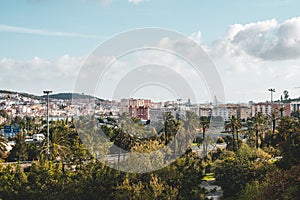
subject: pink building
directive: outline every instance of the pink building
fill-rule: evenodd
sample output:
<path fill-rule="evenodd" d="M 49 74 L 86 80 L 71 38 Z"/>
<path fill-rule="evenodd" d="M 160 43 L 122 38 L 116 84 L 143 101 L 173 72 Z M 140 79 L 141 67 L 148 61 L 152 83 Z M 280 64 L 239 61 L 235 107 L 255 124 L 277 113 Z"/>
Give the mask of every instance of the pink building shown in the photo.
<path fill-rule="evenodd" d="M 128 112 L 130 117 L 134 117 L 143 120 L 149 120 L 150 118 L 150 109 L 152 105 L 152 104 L 151 100 L 145 99 L 132 99 L 132 98 L 128 100 Z M 125 102 L 124 99 L 123 102 Z"/>

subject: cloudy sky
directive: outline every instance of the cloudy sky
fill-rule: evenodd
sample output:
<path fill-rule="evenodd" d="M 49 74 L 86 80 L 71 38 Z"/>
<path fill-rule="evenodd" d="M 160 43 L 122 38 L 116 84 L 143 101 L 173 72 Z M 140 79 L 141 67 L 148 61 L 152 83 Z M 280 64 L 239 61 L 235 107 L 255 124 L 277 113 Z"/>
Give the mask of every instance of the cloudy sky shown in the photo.
<path fill-rule="evenodd" d="M 74 85 L 84 61 L 97 46 L 112 37 L 120 33 L 139 28 L 150 27 L 157 27 L 177 31 L 193 39 L 202 46 L 214 63 L 223 83 L 227 102 L 265 101 L 271 99 L 267 88 L 276 88 L 275 98 L 279 99 L 284 90 L 288 90 L 292 98 L 300 96 L 300 83 L 300 2 L 296 0 L 264 0 L 256 1 L 234 0 L 221 1 L 193 0 L 178 1 L 174 0 L 8 0 L 0 0 L 0 89 L 19 91 L 41 95 L 44 89 L 50 89 L 56 92 L 70 92 L 74 90 Z M 111 74 L 106 78 L 116 85 L 121 78 L 117 73 L 128 67 L 129 58 L 118 62 L 111 70 Z M 172 99 L 162 91 L 155 94 L 147 87 L 135 94 L 157 100 Z M 193 74 L 179 62 L 169 62 L 164 60 L 163 62 L 178 68 L 178 72 L 184 74 Z M 100 92 L 94 94 L 104 98 L 110 98 L 110 93 Z M 211 101 L 204 91 L 202 101 Z M 153 61 L 153 54 L 144 56 Z M 156 84 L 152 89 L 158 89 Z"/>

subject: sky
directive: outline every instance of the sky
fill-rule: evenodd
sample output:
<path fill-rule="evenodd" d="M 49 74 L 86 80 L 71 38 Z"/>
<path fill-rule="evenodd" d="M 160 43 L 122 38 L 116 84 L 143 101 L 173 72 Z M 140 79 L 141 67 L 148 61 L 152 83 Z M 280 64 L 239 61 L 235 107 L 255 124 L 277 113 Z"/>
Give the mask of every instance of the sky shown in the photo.
<path fill-rule="evenodd" d="M 258 1 L 230 0 L 225 1 L 217 0 L 187 0 L 183 1 L 171 0 L 8 0 L 0 0 L 0 83 L 1 89 L 25 92 L 41 95 L 43 90 L 50 89 L 56 93 L 61 92 L 72 92 L 77 78 L 83 63 L 93 50 L 112 37 L 130 30 L 148 27 L 155 27 L 177 31 L 195 40 L 205 51 L 214 63 L 223 83 L 226 102 L 234 102 L 263 101 L 270 100 L 269 88 L 276 88 L 274 98 L 279 99 L 284 90 L 288 90 L 291 97 L 300 97 L 300 83 L 299 79 L 300 71 L 300 2 L 296 0 L 262 0 Z M 148 86 L 132 95 L 136 97 L 152 98 L 154 100 L 169 100 L 176 97 L 169 95 L 164 95 L 167 91 L 158 89 L 156 84 L 152 89 Z M 126 59 L 121 61 L 107 78 L 113 83 L 118 83 L 119 76 L 115 76 L 116 72 L 130 64 Z M 104 98 L 110 98 L 109 94 L 104 92 L 100 93 L 96 91 L 95 95 Z M 211 101 L 211 97 L 204 95 L 198 99 L 203 102 Z M 178 73 L 185 69 L 182 64 Z M 147 55 L 150 60 L 154 58 Z M 201 93 L 195 95 L 201 96 Z"/>

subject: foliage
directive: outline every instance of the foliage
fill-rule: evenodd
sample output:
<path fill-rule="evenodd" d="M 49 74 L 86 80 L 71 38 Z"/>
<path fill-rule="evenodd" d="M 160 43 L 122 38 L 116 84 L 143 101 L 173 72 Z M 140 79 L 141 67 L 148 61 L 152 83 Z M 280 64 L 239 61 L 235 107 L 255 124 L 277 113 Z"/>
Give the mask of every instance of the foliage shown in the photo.
<path fill-rule="evenodd" d="M 244 190 L 240 194 L 239 199 L 244 200 L 251 199 L 279 199 L 288 200 L 297 199 L 300 194 L 300 179 L 299 181 L 300 173 L 300 165 L 298 165 L 293 167 L 288 171 L 280 169 L 276 169 L 268 172 L 265 178 L 262 182 L 255 181 L 248 183 Z"/>
<path fill-rule="evenodd" d="M 271 167 L 258 152 L 254 149 L 252 149 L 246 145 L 242 145 L 240 149 L 235 154 L 229 155 L 224 156 L 221 161 L 217 165 L 215 171 L 215 176 L 219 185 L 224 189 L 224 197 L 234 196 L 238 194 L 238 192 L 245 188 L 247 184 L 252 181 L 260 181 L 264 176 L 266 172 Z"/>
<path fill-rule="evenodd" d="M 296 199 L 300 196 L 299 163 L 300 122 L 298 117 L 284 117 L 276 118 L 276 125 L 272 123 L 274 119 L 258 114 L 247 121 L 246 143 L 238 140 L 241 127 L 239 119 L 232 117 L 227 127 L 231 134 L 218 141 L 226 142 L 228 150 L 223 149 L 207 152 L 207 157 L 203 160 L 187 147 L 195 137 L 196 129 L 210 126 L 191 113 L 187 112 L 185 117 L 176 120 L 170 113 L 165 113 L 163 128 L 157 131 L 146 126 L 136 123 L 124 116 L 119 120 L 109 120 L 113 126 L 104 125 L 100 127 L 97 119 L 93 115 L 89 118 L 72 119 L 72 122 L 64 121 L 50 122 L 50 158 L 47 153 L 47 140 L 42 144 L 37 143 L 25 144 L 25 134 L 19 134 L 16 138 L 16 144 L 8 156 L 10 161 L 18 161 L 29 160 L 34 162 L 26 163 L 0 164 L 0 199 L 205 199 L 205 191 L 199 186 L 203 179 L 210 180 L 214 178 L 224 191 L 224 197 L 232 199 Z M 112 169 L 106 166 L 102 160 L 107 153 L 111 151 L 110 147 L 112 143 L 126 150 L 130 150 L 133 155 L 120 164 L 127 166 L 134 166 L 142 171 L 163 167 L 159 170 L 149 173 L 127 173 Z M 12 119 L 20 124 L 21 130 L 28 135 L 47 132 L 40 118 L 33 118 L 25 117 Z M 175 159 L 171 165 L 165 165 L 168 159 Z M 7 142 L 2 137 L 0 147 Z M 203 177 L 204 173 L 210 173 Z"/>
<path fill-rule="evenodd" d="M 10 152 L 10 153 L 7 159 L 9 161 L 24 161 L 28 159 L 27 147 L 25 142 L 25 138 L 23 134 L 17 134 L 15 142 L 17 142 L 16 143 L 13 148 Z"/>
<path fill-rule="evenodd" d="M 239 130 L 242 126 L 241 121 L 233 115 L 230 119 L 229 123 L 228 121 L 225 127 L 225 130 L 229 130 L 231 132 L 232 136 L 232 150 L 236 152 L 239 147 L 239 142 L 238 144 L 239 138 Z M 235 137 L 235 133 L 236 135 L 236 140 Z"/>
<path fill-rule="evenodd" d="M 6 155 L 6 151 L 7 141 L 5 137 L 1 135 L 0 136 L 0 159 L 5 157 Z"/>

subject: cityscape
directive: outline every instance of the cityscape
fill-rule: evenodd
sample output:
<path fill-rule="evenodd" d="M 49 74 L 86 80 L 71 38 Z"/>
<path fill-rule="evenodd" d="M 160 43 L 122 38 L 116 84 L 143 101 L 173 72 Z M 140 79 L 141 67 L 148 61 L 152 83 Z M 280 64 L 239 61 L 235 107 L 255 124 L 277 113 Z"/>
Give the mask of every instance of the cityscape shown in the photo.
<path fill-rule="evenodd" d="M 219 102 L 216 97 L 214 102 L 199 104 L 195 104 L 188 99 L 184 103 L 181 98 L 173 101 L 159 102 L 154 102 L 150 99 L 144 99 L 124 98 L 119 101 L 102 99 L 88 95 L 71 93 L 66 93 L 52 94 L 52 91 L 44 91 L 44 95 L 38 96 L 10 91 L 1 91 L 0 98 L 0 120 L 1 128 L 0 133 L 6 140 L 5 145 L 2 151 L 2 157 L 6 159 L 5 165 L 18 162 L 23 168 L 30 167 L 32 163 L 31 159 L 35 160 L 38 152 L 42 152 L 44 143 L 48 156 L 54 155 L 52 143 L 47 137 L 51 135 L 51 140 L 53 140 L 53 130 L 52 126 L 60 126 L 59 124 L 70 124 L 80 132 L 80 127 L 76 127 L 74 121 L 81 117 L 88 116 L 93 116 L 98 120 L 98 124 L 112 143 L 116 145 L 118 135 L 114 136 L 107 134 L 107 130 L 114 132 L 119 123 L 122 123 L 123 117 L 127 116 L 140 126 L 149 127 L 154 127 L 160 135 L 156 136 L 160 140 L 166 132 L 157 125 L 167 123 L 166 119 L 167 115 L 171 119 L 180 121 L 185 119 L 189 113 L 193 113 L 199 123 L 198 128 L 194 129 L 190 147 L 192 151 L 198 158 L 206 157 L 212 152 L 233 148 L 236 152 L 234 145 L 242 145 L 237 141 L 248 143 L 251 147 L 251 136 L 252 124 L 260 115 L 263 124 L 258 124 L 266 127 L 273 127 L 273 133 L 277 133 L 275 129 L 280 129 L 279 125 L 274 127 L 274 123 L 293 117 L 300 119 L 300 98 L 291 99 L 286 90 L 279 100 L 273 100 L 273 93 L 270 101 L 263 102 L 233 103 L 226 104 Z M 108 150 L 105 159 L 113 168 L 123 162 L 130 161 L 131 157 L 125 150 L 129 150 L 128 147 L 120 145 L 124 152 L 116 151 L 112 145 Z M 209 199 L 220 198 L 224 195 L 224 186 L 216 185 L 210 181 L 202 181 L 200 186 L 209 192 L 204 196 Z M 23 137 L 23 145 L 34 145 L 29 148 L 38 148 L 35 156 L 23 154 L 23 157 L 16 152 L 20 150 L 22 142 Z M 239 134 L 231 127 L 234 120 L 238 120 L 234 126 L 240 133 L 235 143 L 231 143 L 230 137 L 225 135 L 235 134 Z M 205 120 L 216 119 L 221 123 L 218 130 L 214 130 L 213 123 Z M 52 158 L 58 162 L 67 158 L 59 150 L 58 155 Z M 266 136 L 259 141 L 252 141 L 254 146 L 263 145 Z M 282 160 L 282 156 L 278 155 L 273 158 L 272 162 Z M 95 152 L 88 147 L 86 149 L 93 155 Z M 29 121 L 34 123 L 35 131 L 31 126 Z M 64 164 L 63 171 L 68 170 Z M 97 152 L 98 157 L 103 151 Z M 133 143 L 139 141 L 133 138 Z M 272 88 L 272 93 L 276 90 Z M 206 176 L 211 176 L 209 172 Z M 271 134 L 267 131 L 265 134 Z M 80 137 L 84 140 L 79 132 Z M 294 153 L 298 154 L 299 150 Z M 121 134 L 117 132 L 115 134 Z"/>
<path fill-rule="evenodd" d="M 196 104 L 187 99 L 187 102 L 182 102 L 182 99 L 177 99 L 173 101 L 159 102 L 154 102 L 150 99 L 144 99 L 124 98 L 119 101 L 113 100 L 106 100 L 82 94 L 73 94 L 77 97 L 72 99 L 72 93 L 62 93 L 49 98 L 49 115 L 52 120 L 57 120 L 69 118 L 81 115 L 89 115 L 93 114 L 97 116 L 119 116 L 126 112 L 131 117 L 139 119 L 141 123 L 148 121 L 155 122 L 162 119 L 163 113 L 170 111 L 175 118 L 178 111 L 183 114 L 187 111 L 191 111 L 199 117 L 206 117 L 217 116 L 221 117 L 224 122 L 228 122 L 233 115 L 242 120 L 246 120 L 254 116 L 260 112 L 265 115 L 271 115 L 273 112 L 276 113 L 276 117 L 283 116 L 290 116 L 294 113 L 298 112 L 300 108 L 300 98 L 290 99 L 287 91 L 287 96 L 283 99 L 274 101 L 258 102 L 249 101 L 248 103 L 220 103 L 216 98 L 214 102 L 200 104 Z M 46 96 L 37 96 L 10 91 L 1 91 L 0 98 L 0 109 L 6 112 L 8 116 L 12 118 L 17 117 L 46 117 L 47 105 Z M 0 116 L 0 124 L 6 123 L 7 118 Z M 64 97 L 59 95 L 66 95 Z"/>
<path fill-rule="evenodd" d="M 300 200 L 300 29 L 299 0 L 226 1 L 130 0 L 9 0 L 0 3 L 0 200 L 66 200 L 226 200 Z"/>

